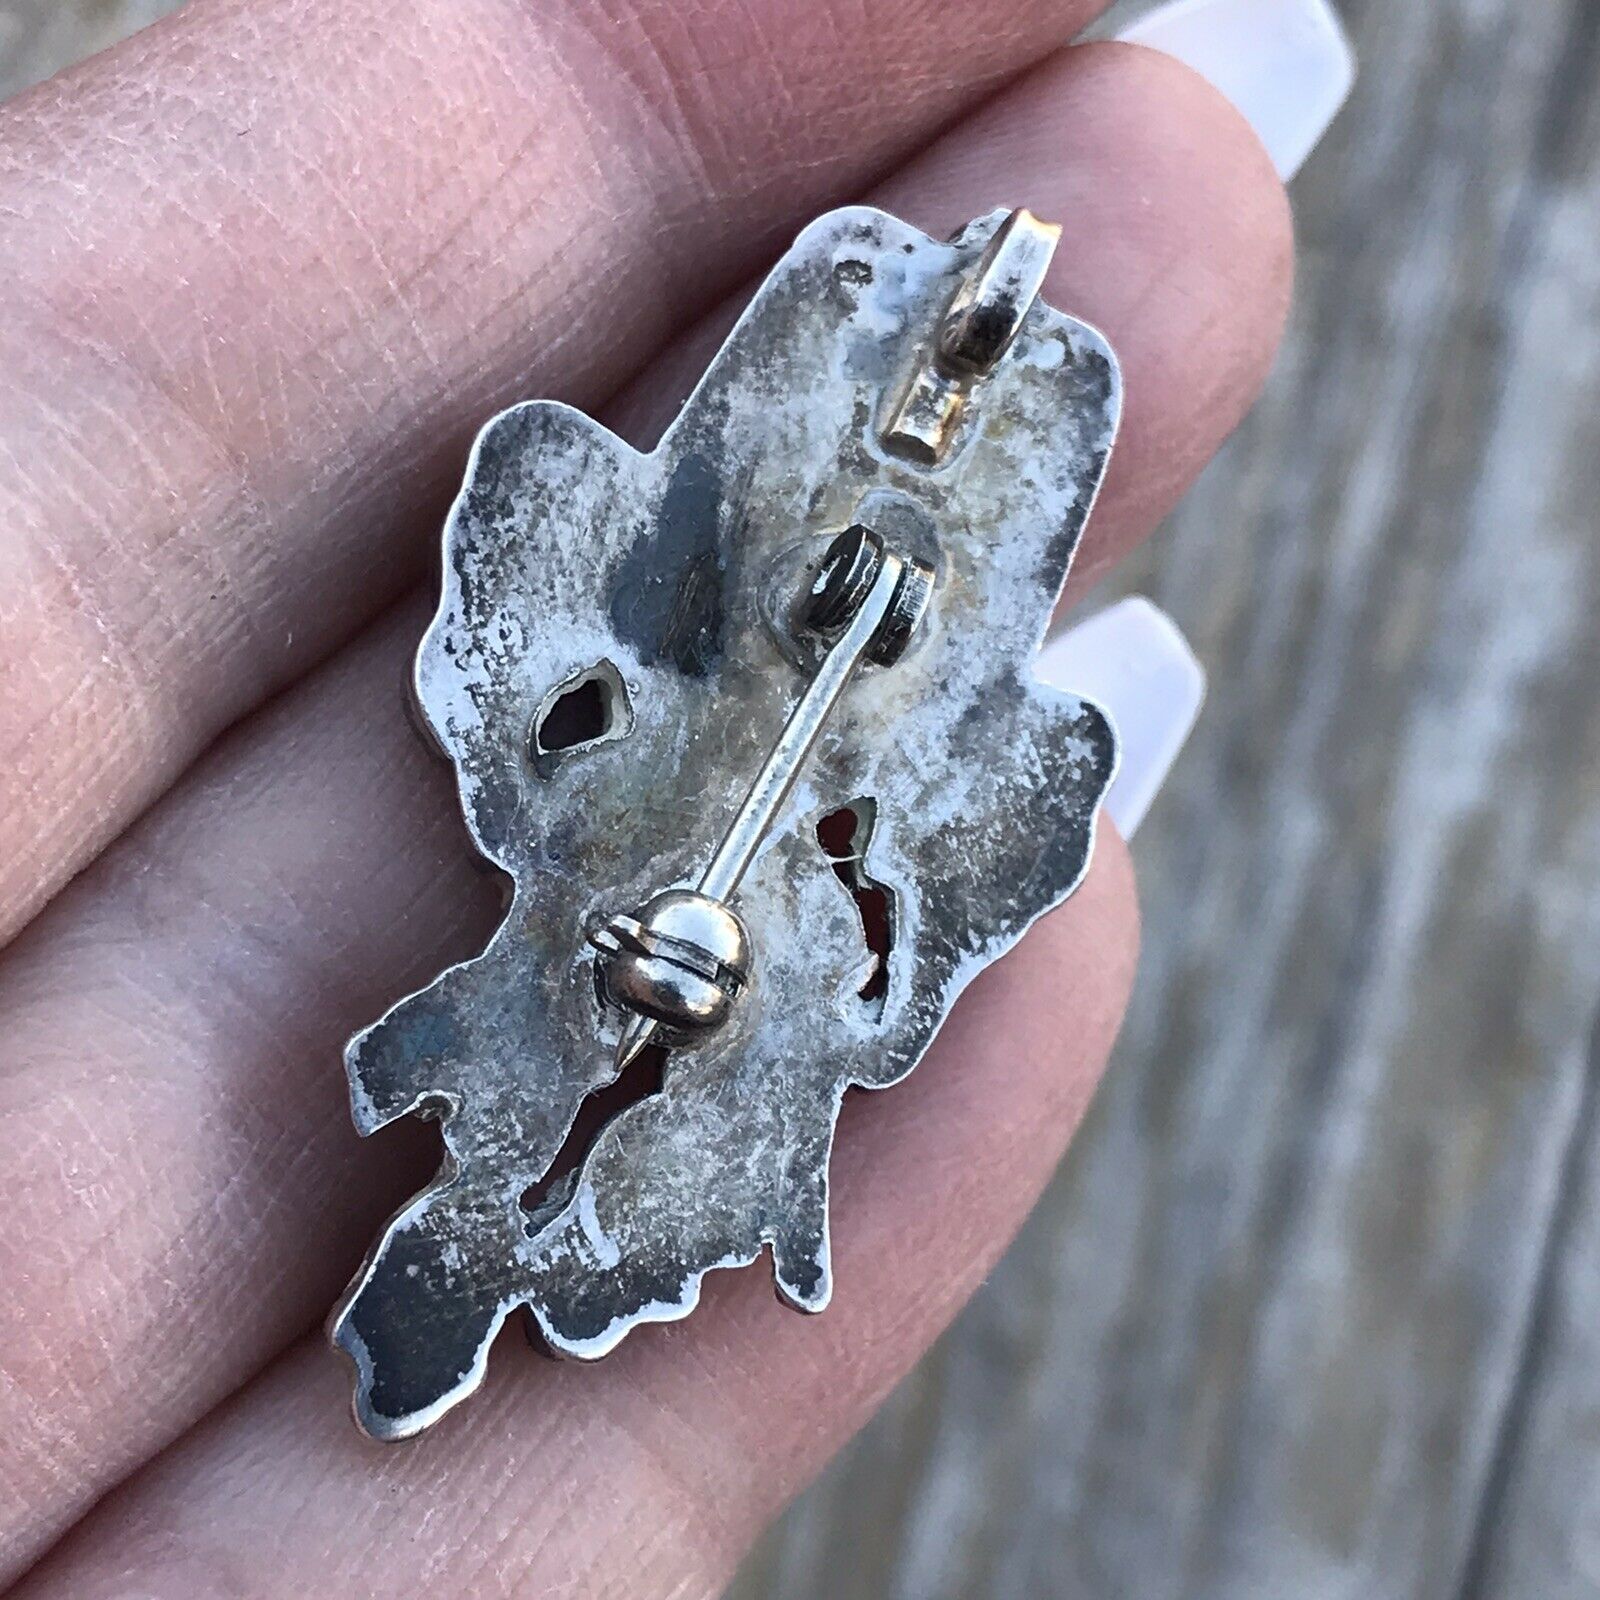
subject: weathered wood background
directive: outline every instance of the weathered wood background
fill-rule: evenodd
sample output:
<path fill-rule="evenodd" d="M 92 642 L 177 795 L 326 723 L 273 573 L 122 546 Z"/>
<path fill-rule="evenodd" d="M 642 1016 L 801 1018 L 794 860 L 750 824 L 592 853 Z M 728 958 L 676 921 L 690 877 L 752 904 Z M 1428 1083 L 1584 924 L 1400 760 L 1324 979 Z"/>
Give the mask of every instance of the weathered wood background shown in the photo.
<path fill-rule="evenodd" d="M 1600 1594 L 1600 1141 L 1595 1054 L 1600 972 L 1600 420 L 1600 2 L 1586 0 L 1346 0 L 1364 72 L 1353 103 L 1296 186 L 1303 263 L 1295 322 L 1270 394 L 1129 580 L 1175 612 L 1213 673 L 1213 697 L 1196 739 L 1138 844 L 1148 929 L 1143 979 L 1112 1078 L 1055 1188 L 979 1300 L 874 1424 L 768 1538 L 735 1589 L 740 1600 L 1299 1600 L 1556 1600 Z M 0 0 L 0 93 L 167 9 L 162 0 Z"/>

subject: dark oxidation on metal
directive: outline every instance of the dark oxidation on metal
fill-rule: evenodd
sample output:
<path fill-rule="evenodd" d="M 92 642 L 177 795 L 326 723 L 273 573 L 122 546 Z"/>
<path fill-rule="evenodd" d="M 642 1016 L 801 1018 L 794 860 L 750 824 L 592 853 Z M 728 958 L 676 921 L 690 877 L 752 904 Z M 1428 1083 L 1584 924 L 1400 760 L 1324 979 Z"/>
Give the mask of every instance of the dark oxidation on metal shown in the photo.
<path fill-rule="evenodd" d="M 525 1306 L 551 1352 L 598 1358 L 640 1323 L 684 1317 L 710 1269 L 748 1264 L 770 1247 L 779 1295 L 808 1312 L 828 1302 L 827 1159 L 844 1090 L 891 1085 L 914 1068 L 962 988 L 1081 880 L 1114 758 L 1111 730 L 1097 709 L 1036 682 L 1030 667 L 1106 465 L 1120 405 L 1115 358 L 1097 333 L 1037 301 L 933 465 L 884 448 L 885 421 L 1005 214 L 984 217 L 944 244 L 872 209 L 847 209 L 812 224 L 769 277 L 660 446 L 642 455 L 567 406 L 531 402 L 501 414 L 481 433 L 445 534 L 445 590 L 415 667 L 418 704 L 454 767 L 472 840 L 514 885 L 508 916 L 483 955 L 449 970 L 354 1039 L 346 1053 L 355 1121 L 363 1135 L 411 1112 L 440 1116 L 448 1156 L 434 1183 L 393 1218 L 333 1317 L 332 1338 L 355 1362 L 357 1420 L 378 1438 L 413 1435 L 474 1390 L 504 1318 Z M 574 1171 L 526 1210 L 588 1096 L 611 1082 L 622 1013 L 604 1000 L 588 935 L 610 915 L 697 880 L 802 691 L 813 658 L 785 625 L 834 537 L 859 521 L 935 572 L 932 605 L 902 660 L 855 673 L 732 901 L 750 936 L 750 981 L 721 1032 L 668 1058 L 661 1088 L 605 1124 Z M 555 692 L 598 674 L 618 712 L 602 736 L 543 757 L 537 732 Z M 860 812 L 865 856 L 841 876 L 816 830 L 844 805 Z M 881 890 L 894 920 L 879 974 L 850 882 Z"/>

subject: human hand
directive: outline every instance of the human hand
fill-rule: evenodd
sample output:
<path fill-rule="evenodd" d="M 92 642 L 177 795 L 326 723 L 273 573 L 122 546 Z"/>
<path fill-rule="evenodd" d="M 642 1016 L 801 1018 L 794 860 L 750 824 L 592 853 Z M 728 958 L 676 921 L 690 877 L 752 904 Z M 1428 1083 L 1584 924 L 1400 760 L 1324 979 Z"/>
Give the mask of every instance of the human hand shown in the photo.
<path fill-rule="evenodd" d="M 7 582 L 0 710 L 11 766 L 0 778 L 0 1109 L 9 1197 L 0 1355 L 0 1571 L 31 1596 L 464 1592 L 658 1595 L 715 1591 L 760 1525 L 857 1425 L 943 1326 L 1003 1248 L 1075 1127 L 1113 1037 L 1132 970 L 1136 918 L 1126 857 L 1107 833 L 1081 892 L 972 989 L 911 1085 L 849 1106 L 834 1164 L 836 1299 L 821 1320 L 782 1313 L 762 1272 L 717 1275 L 691 1323 L 641 1334 L 596 1370 L 500 1355 L 482 1397 L 416 1443 L 387 1451 L 359 1439 L 345 1416 L 345 1373 L 313 1333 L 378 1223 L 426 1171 L 425 1141 L 391 1134 L 363 1146 L 349 1128 L 337 1045 L 388 1001 L 483 941 L 495 896 L 470 869 L 448 777 L 413 741 L 398 696 L 444 509 L 475 425 L 511 398 L 555 394 L 647 433 L 680 395 L 728 314 L 716 309 L 815 211 L 864 195 L 937 234 L 996 204 L 1024 203 L 1067 227 L 1045 296 L 1108 333 L 1125 368 L 1124 432 L 1074 580 L 1080 589 L 1156 523 L 1251 400 L 1276 342 L 1290 276 L 1287 213 L 1268 161 L 1231 109 L 1178 65 L 1108 45 L 1051 54 L 1098 9 L 1086 0 L 839 7 L 789 1 L 551 5 L 202 0 L 173 22 L 0 110 L 0 341 Z"/>

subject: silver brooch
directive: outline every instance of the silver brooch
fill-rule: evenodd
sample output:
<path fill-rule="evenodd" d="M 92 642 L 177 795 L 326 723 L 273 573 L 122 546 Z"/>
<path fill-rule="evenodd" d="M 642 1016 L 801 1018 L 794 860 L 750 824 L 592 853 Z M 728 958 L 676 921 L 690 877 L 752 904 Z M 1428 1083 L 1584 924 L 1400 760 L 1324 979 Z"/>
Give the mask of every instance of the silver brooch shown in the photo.
<path fill-rule="evenodd" d="M 962 989 L 1083 878 L 1116 753 L 1108 721 L 1094 706 L 1036 681 L 1031 667 L 1107 465 L 1121 400 L 1117 362 L 1102 336 L 1037 299 L 1059 232 L 1022 211 L 992 214 L 939 243 L 883 212 L 851 207 L 813 222 L 769 276 L 658 447 L 643 455 L 573 408 L 539 401 L 510 408 L 482 430 L 446 529 L 443 597 L 415 663 L 422 717 L 453 766 L 473 844 L 509 881 L 509 910 L 488 948 L 398 1004 L 351 1042 L 346 1055 L 356 1126 L 363 1136 L 408 1113 L 440 1120 L 447 1155 L 435 1180 L 390 1221 L 332 1318 L 331 1337 L 356 1365 L 355 1415 L 373 1437 L 415 1435 L 476 1389 L 500 1325 L 521 1306 L 540 1345 L 557 1355 L 598 1359 L 640 1324 L 687 1316 L 710 1270 L 748 1265 L 769 1246 L 779 1296 L 812 1313 L 829 1300 L 828 1158 L 844 1091 L 892 1085 L 914 1069 Z M 626 1104 L 597 1126 L 591 1097 L 621 1080 Z"/>

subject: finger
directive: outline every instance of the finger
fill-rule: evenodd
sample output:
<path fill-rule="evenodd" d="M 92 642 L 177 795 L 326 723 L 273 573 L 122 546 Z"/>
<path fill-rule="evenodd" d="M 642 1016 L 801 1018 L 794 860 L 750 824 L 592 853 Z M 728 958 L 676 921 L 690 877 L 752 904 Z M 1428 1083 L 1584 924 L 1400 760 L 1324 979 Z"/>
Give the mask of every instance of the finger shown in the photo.
<path fill-rule="evenodd" d="M 3 522 L 10 542 L 0 678 L 0 941 L 157 794 L 216 733 L 355 631 L 413 580 L 469 429 L 500 401 L 531 390 L 591 404 L 828 198 L 853 189 L 999 79 L 1044 54 L 1099 9 L 1098 0 L 843 4 L 841 0 L 704 0 L 687 13 L 673 1 L 415 0 L 402 8 L 372 0 L 215 0 L 0 111 L 0 335 Z"/>
<path fill-rule="evenodd" d="M 298 1348 L 97 1512 L 19 1591 L 28 1600 L 96 1600 L 128 1592 L 181 1600 L 248 1592 L 262 1600 L 321 1592 L 360 1595 L 418 1592 L 651 1597 L 717 1593 L 757 1530 L 867 1416 L 977 1285 L 1026 1213 L 1083 1113 L 1115 1031 L 1132 974 L 1137 931 L 1130 872 L 1120 844 L 1109 836 L 1078 896 L 977 984 L 910 1085 L 847 1107 L 835 1162 L 836 1298 L 824 1317 L 804 1320 L 778 1306 L 765 1273 L 715 1274 L 695 1319 L 672 1330 L 650 1329 L 598 1367 L 548 1363 L 512 1339 L 501 1342 L 486 1391 L 416 1444 L 383 1448 L 359 1439 L 347 1418 L 341 1377 L 321 1347 Z M 272 1549 L 270 1567 L 245 1552 Z"/>
<path fill-rule="evenodd" d="M 23 1293 L 9 1306 L 18 1389 L 52 1399 L 32 1413 L 12 1394 L 0 1414 L 0 1466 L 36 1519 L 85 1501 L 183 1427 L 324 1310 L 372 1227 L 413 1174 L 396 1175 L 385 1142 L 358 1147 L 349 1135 L 335 1055 L 341 1035 L 426 972 L 475 948 L 460 911 L 466 874 L 441 869 L 456 823 L 443 774 L 425 770 L 392 691 L 417 626 L 403 620 L 364 657 L 350 656 L 262 718 L 68 893 L 0 968 L 0 1027 L 30 1069 L 0 1091 L 18 1157 L 20 1211 L 5 1243 Z M 1139 51 L 1076 50 L 1010 91 L 922 162 L 899 200 L 916 221 L 984 210 L 996 181 L 966 153 L 991 142 L 1011 185 L 1045 211 L 1076 217 L 1075 273 L 1092 280 L 1094 251 L 1156 211 L 1183 237 L 1200 217 L 1216 232 L 1197 253 L 1231 264 L 1230 274 L 1158 277 L 1187 317 L 1142 304 L 1177 346 L 1198 345 L 1234 372 L 1217 405 L 1235 414 L 1246 402 L 1277 332 L 1277 301 L 1288 245 L 1274 178 L 1229 108 L 1175 65 Z M 1111 182 L 1099 186 L 1079 163 L 1079 134 L 1106 119 L 1122 124 L 1126 148 Z M 1185 367 L 1148 361 L 1156 393 L 1130 414 L 1129 429 L 1166 428 L 1162 375 Z M 1210 433 L 1170 444 L 1191 475 L 1202 463 Z M 58 1172 L 62 1148 L 83 1152 L 69 1187 Z M 1180 170 L 1165 155 L 1179 141 L 1193 154 Z M 1139 330 L 1110 324 L 1113 340 L 1136 344 Z M 1138 177 L 1142 144 L 1159 179 Z M 1108 498 L 1101 514 L 1133 521 Z"/>

